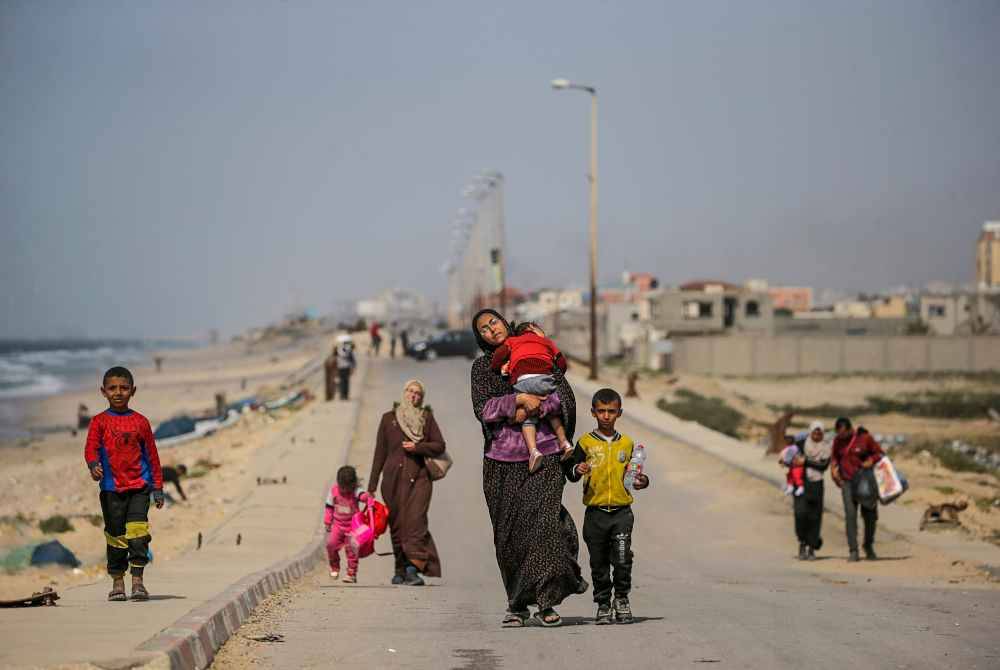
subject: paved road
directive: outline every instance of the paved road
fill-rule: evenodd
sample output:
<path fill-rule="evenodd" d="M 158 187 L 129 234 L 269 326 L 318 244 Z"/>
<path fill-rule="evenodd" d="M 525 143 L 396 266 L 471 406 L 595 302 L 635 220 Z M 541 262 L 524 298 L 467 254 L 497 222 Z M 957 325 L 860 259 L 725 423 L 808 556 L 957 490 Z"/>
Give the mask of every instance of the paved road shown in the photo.
<path fill-rule="evenodd" d="M 559 608 L 567 625 L 559 629 L 500 629 L 505 602 L 491 543 L 491 532 L 481 490 L 481 437 L 470 411 L 467 360 L 443 360 L 423 364 L 394 360 L 372 369 L 363 421 L 351 460 L 367 473 L 377 416 L 396 399 L 406 378 L 421 377 L 456 463 L 448 478 L 436 485 L 430 523 L 442 556 L 445 578 L 425 588 L 390 587 L 391 558 L 365 558 L 356 587 L 333 583 L 323 573 L 310 576 L 272 626 L 286 637 L 284 643 L 257 647 L 253 662 L 276 668 L 345 667 L 394 668 L 593 668 L 628 666 L 640 668 L 696 667 L 700 664 L 750 668 L 1000 668 L 1000 589 L 973 585 L 931 585 L 929 579 L 892 577 L 892 565 L 907 566 L 907 542 L 900 540 L 881 543 L 884 562 L 848 565 L 840 526 L 827 523 L 827 560 L 807 564 L 796 561 L 787 505 L 773 489 L 683 445 L 671 443 L 622 419 L 618 428 L 650 446 L 651 486 L 636 503 L 635 561 L 633 607 L 638 622 L 631 626 L 594 627 L 591 594 L 573 597 Z M 568 484 L 564 501 L 579 523 L 583 523 L 579 488 Z M 588 399 L 580 398 L 579 427 L 589 428 Z"/>

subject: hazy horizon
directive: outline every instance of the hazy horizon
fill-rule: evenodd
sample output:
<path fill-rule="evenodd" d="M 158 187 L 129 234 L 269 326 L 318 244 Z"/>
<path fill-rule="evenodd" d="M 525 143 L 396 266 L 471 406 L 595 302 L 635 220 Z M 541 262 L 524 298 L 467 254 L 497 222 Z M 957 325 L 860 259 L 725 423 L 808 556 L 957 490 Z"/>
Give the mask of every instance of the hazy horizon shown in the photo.
<path fill-rule="evenodd" d="M 587 284 L 587 96 L 549 89 L 551 78 L 565 77 L 598 86 L 600 101 L 600 282 L 614 282 L 624 270 L 653 272 L 666 284 L 708 277 L 741 282 L 749 278 L 854 292 L 939 280 L 959 284 L 973 281 L 975 241 L 984 221 L 1000 219 L 1000 4 L 992 0 L 947 3 L 901 0 L 873 3 L 596 3 L 433 3 L 347 7 L 320 2 L 170 3 L 10 1 L 0 6 L 0 133 L 3 144 L 0 216 L 1 338 L 182 336 L 217 329 L 228 335 L 305 306 L 321 313 L 392 286 L 410 286 L 443 303 L 450 218 L 462 203 L 461 188 L 483 168 L 505 174 L 510 285 L 522 288 Z"/>

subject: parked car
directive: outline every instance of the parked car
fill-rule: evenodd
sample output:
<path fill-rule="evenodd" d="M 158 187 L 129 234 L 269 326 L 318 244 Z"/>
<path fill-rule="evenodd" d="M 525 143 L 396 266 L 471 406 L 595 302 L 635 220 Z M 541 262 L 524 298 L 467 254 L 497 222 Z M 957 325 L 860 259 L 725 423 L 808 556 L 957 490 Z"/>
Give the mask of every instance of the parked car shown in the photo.
<path fill-rule="evenodd" d="M 465 330 L 448 330 L 421 341 L 413 342 L 406 353 L 417 360 L 433 360 L 439 357 L 458 356 L 464 356 L 471 359 L 476 357 L 481 352 L 473 334 Z"/>

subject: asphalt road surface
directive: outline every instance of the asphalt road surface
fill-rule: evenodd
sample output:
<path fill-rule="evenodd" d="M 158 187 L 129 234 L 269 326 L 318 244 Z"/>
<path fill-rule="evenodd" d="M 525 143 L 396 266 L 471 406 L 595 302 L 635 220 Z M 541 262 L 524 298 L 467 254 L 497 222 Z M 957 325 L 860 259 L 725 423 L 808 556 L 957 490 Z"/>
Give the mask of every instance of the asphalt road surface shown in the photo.
<path fill-rule="evenodd" d="M 469 400 L 469 360 L 448 359 L 425 363 L 397 359 L 372 366 L 361 425 L 350 461 L 367 477 L 378 417 L 399 397 L 405 379 L 420 377 L 456 464 L 446 479 L 436 484 L 431 509 L 431 529 L 442 557 L 444 577 L 425 587 L 390 586 L 392 557 L 362 559 L 357 586 L 331 581 L 324 570 L 308 575 L 269 619 L 270 631 L 284 635 L 283 643 L 254 645 L 240 657 L 223 655 L 218 665 L 287 668 L 608 668 L 738 667 L 743 668 L 1000 668 L 1000 589 L 980 583 L 956 583 L 913 569 L 912 545 L 900 538 L 880 537 L 878 563 L 848 564 L 841 522 L 827 515 L 822 561 L 797 562 L 789 503 L 776 490 L 684 445 L 672 443 L 629 422 L 626 414 L 617 427 L 648 446 L 651 488 L 636 495 L 632 605 L 636 624 L 595 627 L 592 594 L 571 597 L 558 608 L 566 623 L 560 628 L 501 629 L 505 598 L 493 551 L 491 529 L 481 489 L 482 439 Z M 584 516 L 579 485 L 567 484 L 564 501 L 580 527 Z M 578 433 L 592 428 L 588 398 L 579 397 Z M 581 564 L 588 576 L 586 548 L 581 541 Z M 379 551 L 388 551 L 388 536 L 379 540 Z M 827 497 L 838 494 L 828 483 Z"/>

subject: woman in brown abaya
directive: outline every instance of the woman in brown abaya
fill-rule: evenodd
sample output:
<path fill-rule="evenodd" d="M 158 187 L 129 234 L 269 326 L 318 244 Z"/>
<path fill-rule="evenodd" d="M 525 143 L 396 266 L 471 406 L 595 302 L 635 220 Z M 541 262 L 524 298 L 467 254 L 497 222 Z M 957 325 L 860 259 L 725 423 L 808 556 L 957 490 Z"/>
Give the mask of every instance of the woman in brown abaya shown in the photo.
<path fill-rule="evenodd" d="M 428 511 L 432 493 L 432 483 L 423 458 L 440 456 L 445 450 L 444 439 L 430 409 L 423 406 L 425 387 L 417 380 L 410 380 L 404 386 L 402 399 L 396 403 L 393 409 L 382 416 L 378 431 L 368 490 L 373 495 L 382 476 L 381 494 L 389 510 L 389 525 L 395 560 L 395 574 L 391 583 L 419 586 L 424 584 L 421 574 L 432 577 L 441 577 L 440 562 L 434 542 L 428 528 Z"/>

